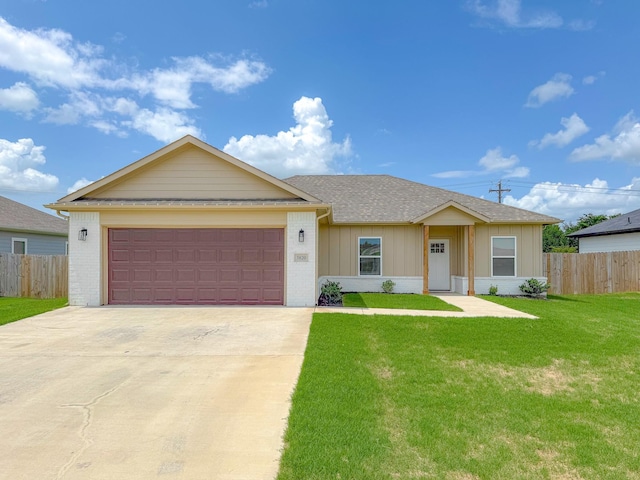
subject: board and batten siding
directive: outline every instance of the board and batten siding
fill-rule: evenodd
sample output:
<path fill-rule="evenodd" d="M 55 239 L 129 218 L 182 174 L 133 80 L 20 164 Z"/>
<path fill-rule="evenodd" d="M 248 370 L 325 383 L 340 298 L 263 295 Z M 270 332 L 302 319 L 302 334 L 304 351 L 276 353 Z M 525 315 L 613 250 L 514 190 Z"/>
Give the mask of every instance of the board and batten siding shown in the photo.
<path fill-rule="evenodd" d="M 516 264 L 517 268 L 516 277 L 538 277 L 543 276 L 543 264 L 542 225 L 500 224 L 476 225 L 476 244 L 475 257 L 476 277 L 491 277 L 491 236 L 516 236 Z"/>
<path fill-rule="evenodd" d="M 579 253 L 585 253 L 609 252 L 620 251 L 629 251 L 640 250 L 640 232 L 630 232 L 630 233 L 596 236 L 579 238 Z"/>
<path fill-rule="evenodd" d="M 218 158 L 196 147 L 186 146 L 159 160 L 137 170 L 133 174 L 125 176 L 115 184 L 111 184 L 91 194 L 91 198 L 136 199 L 154 198 L 159 199 L 294 199 L 294 195 L 224 160 Z"/>
<path fill-rule="evenodd" d="M 318 276 L 358 276 L 358 237 L 382 237 L 382 276 L 422 276 L 422 227 L 418 225 L 403 226 L 361 225 L 342 226 L 330 225 L 321 225 L 319 232 Z"/>
<path fill-rule="evenodd" d="M 282 210 L 275 211 L 251 210 L 225 210 L 221 211 L 198 209 L 170 210 L 144 210 L 127 210 L 123 211 L 105 210 L 101 212 L 101 225 L 108 227 L 172 228 L 226 228 L 249 227 L 283 227 L 287 225 L 287 212 Z"/>
<path fill-rule="evenodd" d="M 11 244 L 12 238 L 23 238 L 27 240 L 27 253 L 35 255 L 66 255 L 66 247 L 67 237 L 59 236 L 50 236 L 46 235 L 20 232 L 0 231 L 0 253 L 12 253 L 12 246 Z"/>

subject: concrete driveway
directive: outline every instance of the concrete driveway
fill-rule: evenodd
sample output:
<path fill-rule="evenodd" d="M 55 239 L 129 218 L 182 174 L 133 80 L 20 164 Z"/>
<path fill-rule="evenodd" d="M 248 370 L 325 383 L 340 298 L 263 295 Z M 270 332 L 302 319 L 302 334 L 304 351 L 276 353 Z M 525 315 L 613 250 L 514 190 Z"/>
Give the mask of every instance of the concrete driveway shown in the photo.
<path fill-rule="evenodd" d="M 172 307 L 162 308 L 87 308 L 69 307 L 0 327 L 0 478 L 5 479 L 215 479 L 270 479 L 276 476 L 291 394 L 300 371 L 313 309 Z"/>

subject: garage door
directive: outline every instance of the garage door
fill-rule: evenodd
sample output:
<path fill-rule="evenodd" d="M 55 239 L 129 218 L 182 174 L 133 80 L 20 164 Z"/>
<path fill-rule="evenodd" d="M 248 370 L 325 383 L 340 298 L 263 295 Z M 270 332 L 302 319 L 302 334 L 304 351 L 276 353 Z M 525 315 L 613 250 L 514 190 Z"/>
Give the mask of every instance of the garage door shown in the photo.
<path fill-rule="evenodd" d="M 108 297 L 109 304 L 201 304 L 282 305 L 284 301 L 284 229 L 109 229 L 109 290 Z"/>

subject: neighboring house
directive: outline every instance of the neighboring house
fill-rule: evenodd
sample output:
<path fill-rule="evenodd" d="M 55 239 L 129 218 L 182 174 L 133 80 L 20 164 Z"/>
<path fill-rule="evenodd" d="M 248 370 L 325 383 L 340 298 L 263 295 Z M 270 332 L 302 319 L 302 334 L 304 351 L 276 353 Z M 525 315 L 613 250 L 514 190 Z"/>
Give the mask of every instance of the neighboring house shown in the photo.
<path fill-rule="evenodd" d="M 27 206 L 4 197 L 0 196 L 0 253 L 28 254 L 63 255 L 67 253 L 68 222 L 65 220 Z"/>
<path fill-rule="evenodd" d="M 572 233 L 567 236 L 578 238 L 580 253 L 627 251 L 640 250 L 640 209 L 622 215 Z"/>
<path fill-rule="evenodd" d="M 385 175 L 339 176 L 295 176 L 283 182 L 189 135 L 138 161 L 46 207 L 70 213 L 69 300 L 74 305 L 129 304 L 267 304 L 297 306 L 314 306 L 323 280 L 339 280 L 346 291 L 380 291 L 383 280 L 392 278 L 398 292 L 453 291 L 466 294 L 487 293 L 491 285 L 497 285 L 500 293 L 519 293 L 518 286 L 531 276 L 542 280 L 542 229 L 545 224 L 558 223 L 559 219 Z"/>

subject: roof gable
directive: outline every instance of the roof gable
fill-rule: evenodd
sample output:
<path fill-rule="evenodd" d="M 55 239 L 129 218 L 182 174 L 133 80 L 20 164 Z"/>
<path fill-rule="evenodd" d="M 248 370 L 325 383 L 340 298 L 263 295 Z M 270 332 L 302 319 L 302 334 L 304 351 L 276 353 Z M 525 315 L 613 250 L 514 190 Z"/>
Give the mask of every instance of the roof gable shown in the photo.
<path fill-rule="evenodd" d="M 0 197 L 0 230 L 41 233 L 62 236 L 68 236 L 68 222 L 62 219 L 1 196 Z"/>
<path fill-rule="evenodd" d="M 223 200 L 227 201 L 246 200 L 293 200 L 300 199 L 312 202 L 319 202 L 314 197 L 231 156 L 187 134 L 182 138 L 96 182 L 89 185 L 59 200 L 58 203 L 95 199 L 130 200 Z"/>
<path fill-rule="evenodd" d="M 439 206 L 412 220 L 412 223 L 423 223 L 426 225 L 473 225 L 478 222 L 483 223 L 488 222 L 489 218 L 474 211 L 454 201 L 449 201 Z"/>

